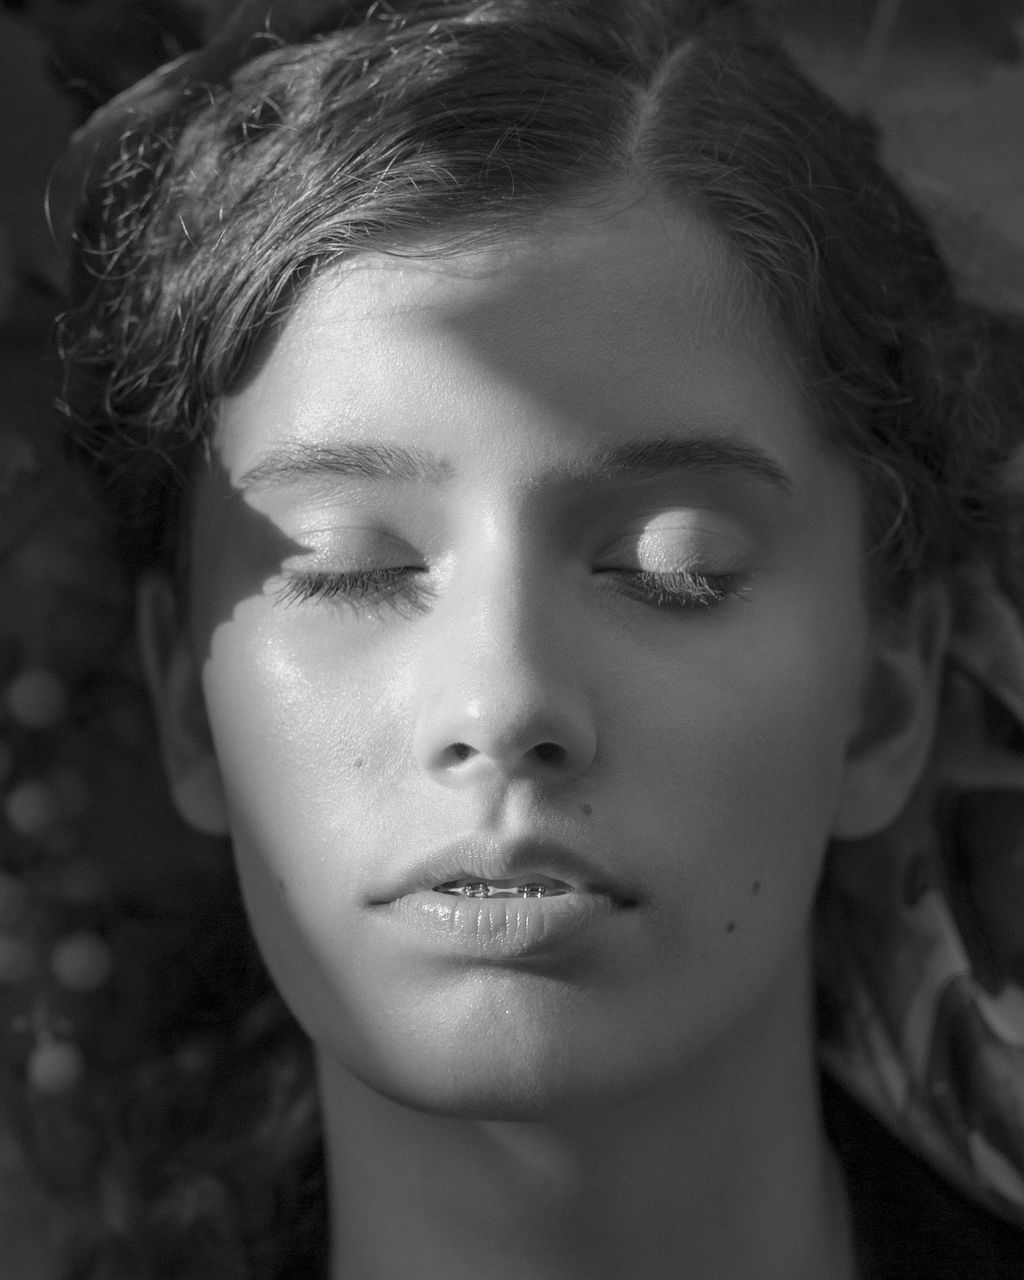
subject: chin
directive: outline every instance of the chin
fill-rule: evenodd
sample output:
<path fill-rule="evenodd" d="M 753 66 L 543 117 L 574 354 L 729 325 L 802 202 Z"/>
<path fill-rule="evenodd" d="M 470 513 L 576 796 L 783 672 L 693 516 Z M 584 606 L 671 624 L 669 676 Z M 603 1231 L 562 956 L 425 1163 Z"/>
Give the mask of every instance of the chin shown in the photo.
<path fill-rule="evenodd" d="M 515 1076 L 510 1071 L 466 1072 L 441 1065 L 434 1074 L 397 1072 L 360 1077 L 362 1083 L 389 1101 L 419 1112 L 452 1119 L 533 1122 L 565 1120 L 593 1109 L 596 1099 L 583 1099 L 575 1082 L 538 1080 L 527 1072 Z"/>
<path fill-rule="evenodd" d="M 610 1044 L 588 1045 L 569 1035 L 543 1035 L 534 1026 L 532 1035 L 515 1034 L 507 1037 L 491 1032 L 480 1037 L 410 1036 L 401 1046 L 376 1044 L 376 1052 L 361 1055 L 358 1062 L 343 1051 L 338 1054 L 339 1062 L 366 1087 L 392 1102 L 431 1115 L 475 1120 L 548 1122 L 563 1121 L 621 1106 L 659 1087 L 654 1066 L 629 1058 L 621 1061 Z"/>
<path fill-rule="evenodd" d="M 525 981 L 523 975 L 493 975 L 468 989 L 459 982 L 437 990 L 379 991 L 356 1006 L 338 1001 L 305 1024 L 326 1065 L 331 1061 L 377 1096 L 419 1112 L 454 1118 L 518 1121 L 563 1121 L 625 1107 L 671 1084 L 698 1047 L 696 1035 L 666 1038 L 644 1020 L 624 1015 L 615 1001 L 583 1000 L 571 984 Z"/>

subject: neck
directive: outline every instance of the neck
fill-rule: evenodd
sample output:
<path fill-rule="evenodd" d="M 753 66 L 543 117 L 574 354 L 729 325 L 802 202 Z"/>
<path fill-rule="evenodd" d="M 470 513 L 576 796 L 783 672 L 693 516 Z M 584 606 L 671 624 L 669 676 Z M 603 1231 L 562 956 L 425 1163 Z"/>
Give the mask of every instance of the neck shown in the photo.
<path fill-rule="evenodd" d="M 854 1271 L 843 1181 L 823 1135 L 805 982 L 797 1005 L 789 992 L 789 1019 L 760 1018 L 769 1033 L 719 1047 L 672 1081 L 639 1100 L 568 1117 L 526 1122 L 470 1120 L 415 1111 L 368 1088 L 325 1054 L 319 1060 L 327 1153 L 332 1242 L 331 1280 L 467 1280 L 492 1273 L 496 1258 L 509 1280 L 610 1280 L 633 1274 L 652 1280 L 697 1276 L 704 1280 L 846 1280 Z"/>

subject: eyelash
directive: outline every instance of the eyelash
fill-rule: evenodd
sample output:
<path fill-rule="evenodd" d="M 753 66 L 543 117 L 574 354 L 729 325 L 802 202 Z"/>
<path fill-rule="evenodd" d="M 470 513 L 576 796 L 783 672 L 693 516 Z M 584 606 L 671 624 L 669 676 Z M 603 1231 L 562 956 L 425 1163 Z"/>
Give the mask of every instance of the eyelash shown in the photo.
<path fill-rule="evenodd" d="M 708 573 L 692 571 L 678 571 L 657 573 L 640 570 L 604 570 L 625 579 L 626 593 L 656 607 L 684 609 L 700 608 L 707 609 L 723 603 L 730 598 L 745 598 L 747 591 L 742 575 L 735 573 Z"/>
<path fill-rule="evenodd" d="M 298 604 L 316 600 L 342 602 L 357 610 L 389 605 L 406 616 L 423 613 L 436 593 L 421 579 L 425 570 L 412 566 L 394 566 L 347 572 L 297 572 L 291 576 L 278 597 L 281 603 Z M 614 575 L 623 583 L 625 594 L 643 603 L 662 609 L 710 609 L 732 598 L 745 598 L 748 593 L 741 574 L 683 571 L 656 573 L 644 570 L 604 569 L 596 572 L 602 575 Z"/>
<path fill-rule="evenodd" d="M 279 596 L 281 603 L 302 603 L 314 600 L 338 600 L 356 609 L 371 608 L 383 604 L 391 605 L 402 612 L 411 614 L 424 612 L 435 592 L 417 578 L 425 571 L 409 566 L 395 566 L 347 572 L 299 572 L 291 576 Z"/>

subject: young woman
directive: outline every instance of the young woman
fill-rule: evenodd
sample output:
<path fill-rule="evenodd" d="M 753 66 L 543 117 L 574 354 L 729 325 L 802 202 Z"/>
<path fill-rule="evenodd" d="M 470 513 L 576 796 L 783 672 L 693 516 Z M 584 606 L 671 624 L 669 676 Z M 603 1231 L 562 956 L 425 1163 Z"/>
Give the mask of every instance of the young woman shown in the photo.
<path fill-rule="evenodd" d="M 78 145 L 88 163 L 73 231 L 73 307 L 66 324 L 67 396 L 78 445 L 101 475 L 138 583 L 138 631 L 172 797 L 190 825 L 231 842 L 249 927 L 290 1019 L 257 979 L 226 982 L 211 926 L 245 950 L 229 904 L 202 913 L 208 958 L 197 974 L 223 1002 L 150 1040 L 136 1091 L 124 1087 L 95 1160 L 98 1224 L 76 1276 L 318 1275 L 344 1280 L 480 1276 L 749 1280 L 1018 1274 L 1024 1258 L 1020 990 L 961 982 L 943 946 L 931 823 L 948 792 L 941 717 L 969 704 L 1001 768 L 1016 744 L 1012 681 L 978 665 L 1011 624 L 1013 514 L 1003 477 L 1019 435 L 1020 358 L 1011 326 L 961 305 L 921 220 L 877 165 L 872 134 L 819 95 L 737 3 L 455 0 L 450 3 L 246 5 L 216 44 L 108 110 Z M 822 1026 L 832 1067 L 984 1209 L 971 1207 L 830 1086 L 822 1112 L 813 1006 L 815 917 L 831 1016 Z"/>

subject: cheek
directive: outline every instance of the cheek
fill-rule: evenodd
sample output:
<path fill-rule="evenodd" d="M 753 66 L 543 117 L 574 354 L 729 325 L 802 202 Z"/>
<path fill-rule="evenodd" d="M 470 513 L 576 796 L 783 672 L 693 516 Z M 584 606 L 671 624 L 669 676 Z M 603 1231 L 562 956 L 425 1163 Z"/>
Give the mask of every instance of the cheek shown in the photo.
<path fill-rule="evenodd" d="M 382 715 L 382 685 L 366 669 L 374 663 L 345 663 L 345 658 L 283 636 L 261 600 L 249 600 L 236 607 L 232 620 L 216 628 L 203 674 L 204 691 L 228 806 L 234 852 L 247 913 L 267 965 L 294 1014 L 313 1037 L 342 1010 L 357 1010 L 374 984 L 367 982 L 351 905 L 360 887 L 360 850 L 380 848 L 392 836 L 403 737 L 393 716 Z"/>
<path fill-rule="evenodd" d="M 387 676 L 370 654 L 345 652 L 327 628 L 328 647 L 317 630 L 301 644 L 269 614 L 266 604 L 257 600 L 240 605 L 232 621 L 216 630 L 202 681 L 235 834 L 249 837 L 248 842 L 286 857 L 299 853 L 298 831 L 314 819 L 324 827 L 320 837 L 323 854 L 344 836 L 351 823 L 377 811 L 393 792 L 404 761 L 406 732 L 394 714 L 386 714 Z M 307 847 L 311 831 L 303 832 Z M 344 860 L 335 859 L 341 872 Z"/>
<path fill-rule="evenodd" d="M 805 927 L 844 781 L 847 745 L 858 718 L 865 625 L 858 609 L 838 599 L 835 608 L 750 612 L 750 624 L 710 636 L 682 659 L 664 664 L 653 690 L 635 684 L 625 690 L 617 714 L 621 723 L 612 770 L 629 774 L 640 843 L 660 852 L 659 881 L 695 923 L 686 935 L 712 943 L 728 934 L 736 944 L 756 930 L 791 931 Z"/>

